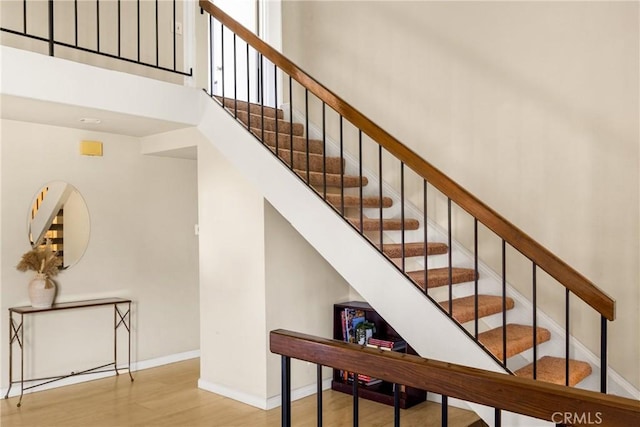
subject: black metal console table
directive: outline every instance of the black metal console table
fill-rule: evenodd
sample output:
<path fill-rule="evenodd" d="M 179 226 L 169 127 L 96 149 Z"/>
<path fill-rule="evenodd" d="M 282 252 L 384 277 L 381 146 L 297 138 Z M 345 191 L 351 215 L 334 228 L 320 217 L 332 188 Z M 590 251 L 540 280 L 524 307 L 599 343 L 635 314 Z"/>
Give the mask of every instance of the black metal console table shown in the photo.
<path fill-rule="evenodd" d="M 115 371 L 116 375 L 119 375 L 117 363 L 117 332 L 121 325 L 126 329 L 128 336 L 128 363 L 126 367 L 121 367 L 120 370 L 127 370 L 131 381 L 133 381 L 131 370 L 131 300 L 122 298 L 105 298 L 54 304 L 48 308 L 35 308 L 30 306 L 14 307 L 9 308 L 9 386 L 4 399 L 9 398 L 9 393 L 13 384 L 21 384 L 20 398 L 17 406 L 20 407 L 24 391 L 66 378 L 78 375 Z M 52 377 L 24 379 L 24 316 L 36 313 L 112 305 L 114 309 L 114 329 L 113 362 L 78 372 L 72 372 L 69 374 Z M 16 341 L 20 349 L 20 380 L 13 381 L 13 345 Z M 24 382 L 35 382 L 43 381 L 34 385 L 24 387 Z M 18 319 L 13 319 L 15 314 Z"/>

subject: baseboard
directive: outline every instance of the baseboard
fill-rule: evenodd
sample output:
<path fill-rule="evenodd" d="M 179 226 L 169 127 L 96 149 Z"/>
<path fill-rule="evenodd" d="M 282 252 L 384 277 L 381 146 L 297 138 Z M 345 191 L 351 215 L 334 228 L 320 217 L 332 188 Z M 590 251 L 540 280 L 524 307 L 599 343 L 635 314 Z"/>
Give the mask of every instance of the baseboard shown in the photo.
<path fill-rule="evenodd" d="M 253 395 L 200 379 L 198 381 L 198 388 L 220 395 L 263 410 L 269 410 L 277 407 L 281 405 L 281 395 L 274 396 L 269 398 L 265 398 Z M 298 400 L 316 393 L 318 387 L 314 384 L 291 390 L 292 401 Z M 322 385 L 322 390 L 330 389 L 331 383 L 331 379 L 324 379 Z"/>
<path fill-rule="evenodd" d="M 152 368 L 199 357 L 201 350 L 194 350 L 192 351 L 184 352 L 156 358 L 131 363 L 131 372 Z M 105 372 L 101 373 L 73 376 L 48 384 L 24 391 L 24 394 L 32 393 L 85 382 L 115 376 L 115 372 Z M 20 396 L 20 389 L 19 385 L 14 384 L 8 397 Z M 0 389 L 0 396 L 4 397 L 7 387 Z M 30 385 L 34 382 L 25 383 L 25 385 Z M 122 371 L 119 373 L 122 375 Z"/>

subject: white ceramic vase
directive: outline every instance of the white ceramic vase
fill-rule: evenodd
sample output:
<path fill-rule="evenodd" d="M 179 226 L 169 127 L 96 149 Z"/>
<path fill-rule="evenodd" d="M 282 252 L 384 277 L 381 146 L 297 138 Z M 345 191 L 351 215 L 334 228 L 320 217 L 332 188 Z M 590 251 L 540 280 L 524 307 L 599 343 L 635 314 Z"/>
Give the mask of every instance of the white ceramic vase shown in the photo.
<path fill-rule="evenodd" d="M 56 291 L 55 283 L 49 279 L 45 274 L 36 273 L 36 275 L 29 284 L 28 288 L 28 292 L 32 307 L 37 308 L 48 308 L 52 306 L 55 297 Z M 49 288 L 46 287 L 49 282 Z"/>

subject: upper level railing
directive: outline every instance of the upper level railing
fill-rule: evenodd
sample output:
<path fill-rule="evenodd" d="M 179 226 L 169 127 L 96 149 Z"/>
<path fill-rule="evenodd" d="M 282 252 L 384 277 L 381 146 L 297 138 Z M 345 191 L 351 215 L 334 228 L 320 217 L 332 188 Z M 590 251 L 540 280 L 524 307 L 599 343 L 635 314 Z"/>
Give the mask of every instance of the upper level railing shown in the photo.
<path fill-rule="evenodd" d="M 297 359 L 318 364 L 318 419 L 322 420 L 322 365 L 333 368 L 366 375 L 396 384 L 402 384 L 442 395 L 442 426 L 447 426 L 447 398 L 451 397 L 495 408 L 495 425 L 500 425 L 501 411 L 507 411 L 563 425 L 583 426 L 596 424 L 611 427 L 636 425 L 640 417 L 640 402 L 630 399 L 571 388 L 419 357 L 403 353 L 391 352 L 284 330 L 275 330 L 270 333 L 270 351 L 282 356 L 282 426 L 291 426 L 290 359 Z M 358 382 L 354 381 L 354 425 L 357 425 Z M 400 425 L 400 413 L 396 398 L 395 425 Z M 396 386 L 396 395 L 401 388 Z"/>
<path fill-rule="evenodd" d="M 20 1 L 3 2 L 3 25 L 0 31 L 47 43 L 49 56 L 56 56 L 56 47 L 66 48 L 102 56 L 184 76 L 192 76 L 192 68 L 186 69 L 180 63 L 183 49 L 182 45 L 182 22 L 178 20 L 180 1 L 108 0 L 46 0 L 24 0 Z M 165 36 L 170 31 L 170 37 Z"/>

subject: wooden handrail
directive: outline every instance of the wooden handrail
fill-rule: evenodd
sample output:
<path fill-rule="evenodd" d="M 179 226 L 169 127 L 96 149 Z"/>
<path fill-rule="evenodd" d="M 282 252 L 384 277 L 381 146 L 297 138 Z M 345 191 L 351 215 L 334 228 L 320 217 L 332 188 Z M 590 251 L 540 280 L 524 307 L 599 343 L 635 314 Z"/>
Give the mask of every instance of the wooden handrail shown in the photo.
<path fill-rule="evenodd" d="M 609 320 L 615 320 L 615 301 L 593 283 L 458 184 L 395 138 L 341 98 L 320 83 L 283 55 L 207 0 L 200 0 L 199 6 L 248 43 L 265 57 L 345 118 L 441 192 L 524 255 L 564 286 Z"/>
<path fill-rule="evenodd" d="M 590 413 L 589 421 L 572 423 L 576 426 L 592 424 L 594 420 L 601 419 L 601 424 L 611 427 L 636 425 L 640 417 L 640 401 L 533 380 L 419 357 L 403 353 L 385 351 L 354 344 L 283 330 L 270 331 L 270 352 L 334 368 L 367 375 L 397 384 L 401 384 L 524 415 L 558 423 L 559 414 L 571 413 L 576 421 Z"/>

